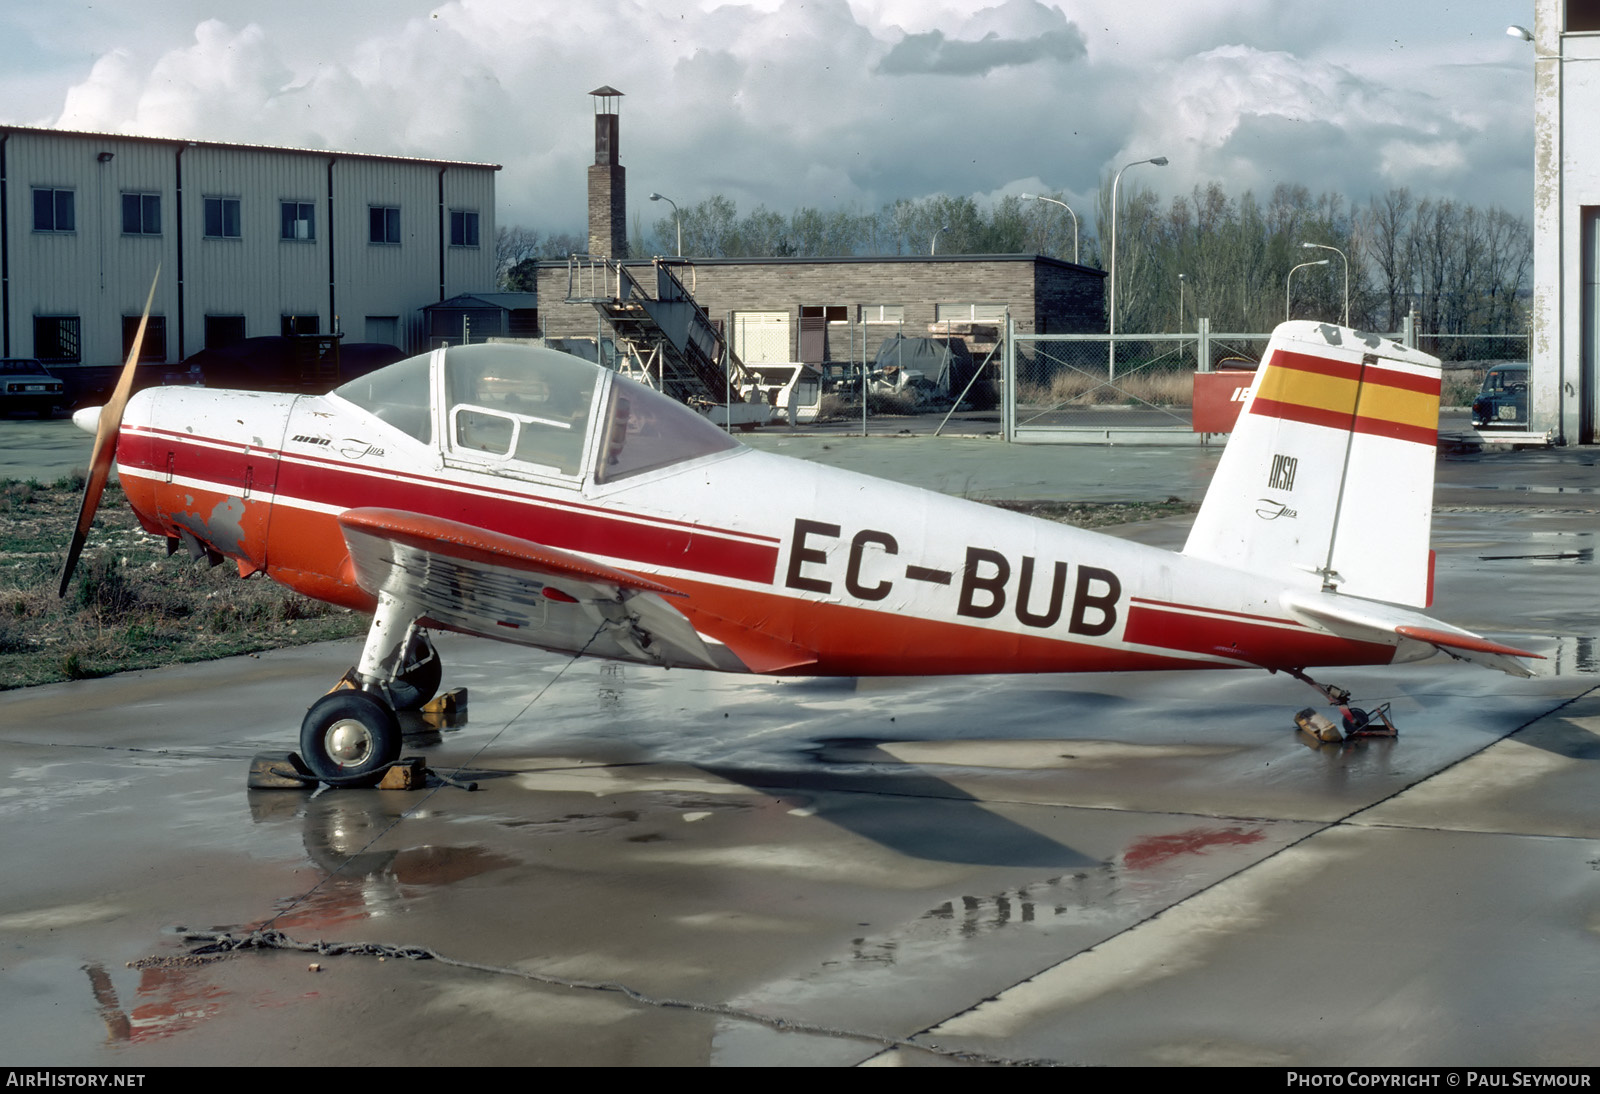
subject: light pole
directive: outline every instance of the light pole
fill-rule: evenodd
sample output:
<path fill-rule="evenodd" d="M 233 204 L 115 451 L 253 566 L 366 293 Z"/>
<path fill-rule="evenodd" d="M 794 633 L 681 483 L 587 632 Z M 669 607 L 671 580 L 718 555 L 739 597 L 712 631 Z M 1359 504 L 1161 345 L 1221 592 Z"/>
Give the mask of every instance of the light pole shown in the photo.
<path fill-rule="evenodd" d="M 1157 166 L 1165 166 L 1169 162 L 1165 155 L 1131 162 L 1120 168 L 1114 177 L 1112 196 L 1111 215 L 1110 283 L 1109 338 L 1108 349 L 1109 379 L 1114 379 L 1115 373 L 1116 297 L 1117 286 L 1116 273 L 1116 239 L 1118 215 L 1118 190 L 1121 174 L 1130 167 L 1146 163 Z"/>
<path fill-rule="evenodd" d="M 1024 193 L 1019 196 L 1025 200 L 1031 199 L 1056 204 L 1067 210 L 1072 219 L 1074 230 L 1074 264 L 1079 264 L 1079 231 L 1078 220 L 1075 213 L 1066 203 L 1059 200 L 1041 195 L 1033 195 Z"/>
<path fill-rule="evenodd" d="M 665 201 L 674 208 L 677 233 L 677 257 L 681 258 L 683 253 L 682 248 L 682 228 L 681 215 L 677 206 L 671 199 L 661 194 L 653 192 L 649 194 L 649 201 Z"/>
<path fill-rule="evenodd" d="M 1293 267 L 1286 276 L 1285 303 L 1285 322 L 1290 319 L 1290 283 L 1293 273 L 1302 268 L 1313 266 L 1325 266 L 1331 264 L 1331 259 L 1322 259 L 1299 264 Z"/>
<path fill-rule="evenodd" d="M 1349 312 L 1349 270 L 1348 259 L 1345 253 L 1335 246 L 1307 242 L 1302 242 L 1302 249 L 1323 249 L 1331 251 L 1339 255 L 1343 263 L 1344 277 L 1344 293 L 1343 324 L 1347 329 L 1350 325 Z"/>
<path fill-rule="evenodd" d="M 1178 276 L 1180 293 L 1178 319 L 1179 334 L 1184 331 L 1184 292 L 1186 275 L 1181 272 Z"/>
<path fill-rule="evenodd" d="M 948 231 L 950 225 L 946 224 L 936 228 L 932 236 L 930 244 L 930 256 L 936 255 L 936 246 L 938 234 L 943 231 Z"/>

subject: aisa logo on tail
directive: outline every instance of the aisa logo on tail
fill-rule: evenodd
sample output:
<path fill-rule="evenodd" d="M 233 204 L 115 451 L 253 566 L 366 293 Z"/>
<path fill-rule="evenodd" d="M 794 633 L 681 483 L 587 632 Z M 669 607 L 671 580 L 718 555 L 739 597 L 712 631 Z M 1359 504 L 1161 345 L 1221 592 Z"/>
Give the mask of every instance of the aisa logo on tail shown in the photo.
<path fill-rule="evenodd" d="M 1268 489 L 1292 491 L 1294 487 L 1294 481 L 1298 463 L 1297 458 L 1279 454 L 1274 454 L 1268 480 Z"/>

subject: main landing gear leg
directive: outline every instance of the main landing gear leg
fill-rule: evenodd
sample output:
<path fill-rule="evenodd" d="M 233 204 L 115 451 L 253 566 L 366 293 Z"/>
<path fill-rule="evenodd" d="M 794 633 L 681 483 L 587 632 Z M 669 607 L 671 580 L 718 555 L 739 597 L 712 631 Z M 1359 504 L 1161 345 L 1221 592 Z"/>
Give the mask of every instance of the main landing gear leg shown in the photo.
<path fill-rule="evenodd" d="M 360 661 L 336 689 L 316 700 L 301 723 L 300 754 L 314 775 L 331 786 L 353 787 L 374 785 L 400 756 L 402 737 L 395 710 L 418 708 L 432 697 L 440 682 L 441 668 L 436 651 L 416 622 L 417 614 L 391 594 L 381 592 Z"/>
<path fill-rule="evenodd" d="M 1323 741 L 1332 742 L 1367 737 L 1398 737 L 1398 731 L 1388 714 L 1391 705 L 1385 703 L 1369 711 L 1350 705 L 1351 693 L 1346 689 L 1333 685 L 1319 684 L 1300 670 L 1290 669 L 1288 673 L 1315 690 L 1340 711 L 1342 729 L 1313 708 L 1305 708 L 1295 715 L 1295 722 L 1301 730 Z"/>

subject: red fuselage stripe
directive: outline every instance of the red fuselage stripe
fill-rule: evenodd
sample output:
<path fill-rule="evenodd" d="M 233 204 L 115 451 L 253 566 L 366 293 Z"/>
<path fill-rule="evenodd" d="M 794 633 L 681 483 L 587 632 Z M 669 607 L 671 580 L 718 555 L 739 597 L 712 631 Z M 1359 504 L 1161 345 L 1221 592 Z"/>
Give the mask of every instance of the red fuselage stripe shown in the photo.
<path fill-rule="evenodd" d="M 1249 620 L 1280 626 L 1302 628 L 1304 625 L 1294 620 L 1233 611 L 1175 602 L 1166 602 L 1140 597 L 1130 597 L 1130 603 L 1137 605 L 1146 605 L 1158 609 L 1169 609 Z"/>
<path fill-rule="evenodd" d="M 1394 647 L 1378 643 L 1361 642 L 1315 632 L 1297 625 L 1265 625 L 1232 619 L 1210 618 L 1131 603 L 1123 636 L 1126 642 L 1162 649 L 1228 657 L 1265 668 L 1299 668 L 1314 665 L 1363 664 L 1387 663 L 1393 657 Z"/>
<path fill-rule="evenodd" d="M 393 474 L 375 466 L 370 470 L 295 455 L 280 461 L 276 451 L 216 447 L 169 434 L 119 446 L 119 462 L 156 473 L 166 473 L 166 452 L 174 453 L 174 475 L 226 484 L 243 482 L 248 469 L 253 477 L 253 492 L 276 494 L 301 501 L 345 508 L 374 507 L 413 511 L 487 528 L 555 548 L 721 577 L 770 584 L 774 579 L 778 555 L 777 542 L 675 522 L 648 522 L 611 516 L 596 508 L 496 492 L 475 492 L 435 480 Z"/>

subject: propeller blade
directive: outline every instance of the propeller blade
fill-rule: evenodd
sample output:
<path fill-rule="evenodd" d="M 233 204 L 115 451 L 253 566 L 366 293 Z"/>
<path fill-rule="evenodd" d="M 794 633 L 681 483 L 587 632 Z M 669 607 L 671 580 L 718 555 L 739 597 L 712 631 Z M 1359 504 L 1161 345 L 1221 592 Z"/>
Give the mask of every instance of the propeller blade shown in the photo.
<path fill-rule="evenodd" d="M 145 334 L 160 270 L 158 265 L 127 359 L 110 398 L 100 411 L 91 458 L 77 521 L 60 579 L 58 597 L 65 596 L 94 518 L 114 461 L 117 437 L 124 411 L 131 394 L 131 389 Z"/>

